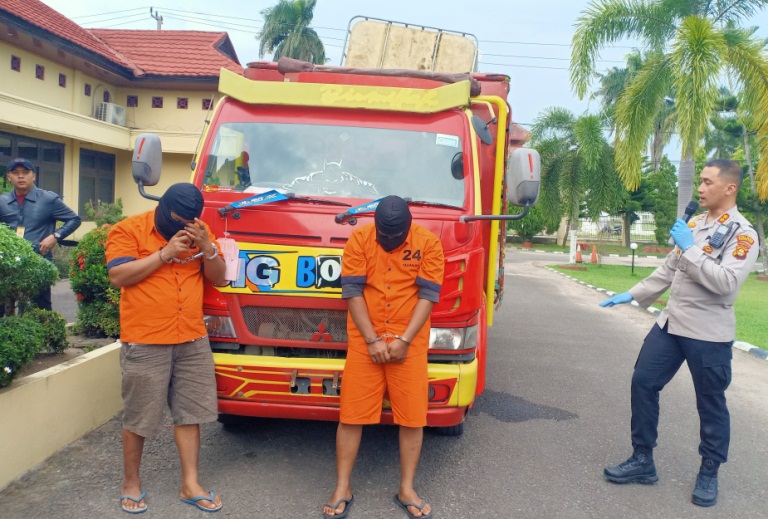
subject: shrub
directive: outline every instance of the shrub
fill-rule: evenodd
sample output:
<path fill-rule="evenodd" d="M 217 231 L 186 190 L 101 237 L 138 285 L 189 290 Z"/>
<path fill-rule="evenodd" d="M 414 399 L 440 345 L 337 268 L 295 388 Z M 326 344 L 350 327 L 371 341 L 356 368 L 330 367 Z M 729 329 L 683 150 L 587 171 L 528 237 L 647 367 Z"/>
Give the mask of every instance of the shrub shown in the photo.
<path fill-rule="evenodd" d="M 89 337 L 119 337 L 119 290 L 113 287 L 108 278 L 105 255 L 105 244 L 111 224 L 103 224 L 86 234 L 72 252 L 70 266 L 70 283 L 78 302 L 78 316 L 75 330 Z"/>
<path fill-rule="evenodd" d="M 35 252 L 29 242 L 19 237 L 8 227 L 0 224 L 0 302 L 10 302 L 6 306 L 6 313 L 12 314 L 14 310 L 12 302 L 16 301 L 23 305 L 28 304 L 43 289 L 54 284 L 57 279 L 57 271 L 53 264 Z"/>
<path fill-rule="evenodd" d="M 88 220 L 94 221 L 97 226 L 108 224 L 112 225 L 125 218 L 122 213 L 123 207 L 121 197 L 116 202 L 112 204 L 108 203 L 102 203 L 101 201 L 97 201 L 95 205 L 90 202 L 86 202 L 84 207 L 86 214 Z"/>
<path fill-rule="evenodd" d="M 35 308 L 24 312 L 23 318 L 34 320 L 42 326 L 44 333 L 44 349 L 52 353 L 59 353 L 68 348 L 68 343 L 66 335 L 66 321 L 59 313 L 42 309 Z"/>
<path fill-rule="evenodd" d="M 98 301 L 88 304 L 79 303 L 78 318 L 74 327 L 74 331 L 87 337 L 92 338 L 112 337 L 116 338 L 120 336 L 119 313 L 119 298 L 120 294 L 119 289 L 112 287 L 108 291 L 108 301 Z"/>
<path fill-rule="evenodd" d="M 516 232 L 524 242 L 528 242 L 532 241 L 533 237 L 544 231 L 547 226 L 547 221 L 539 206 L 534 206 L 530 208 L 528 215 L 519 220 L 515 220 L 507 221 L 507 229 Z M 522 208 L 510 206 L 509 214 L 518 214 L 522 212 Z"/>
<path fill-rule="evenodd" d="M 35 354 L 44 347 L 45 335 L 42 325 L 32 319 L 21 316 L 0 317 L 0 387 L 7 386 L 17 374 L 19 370 L 31 362 Z"/>

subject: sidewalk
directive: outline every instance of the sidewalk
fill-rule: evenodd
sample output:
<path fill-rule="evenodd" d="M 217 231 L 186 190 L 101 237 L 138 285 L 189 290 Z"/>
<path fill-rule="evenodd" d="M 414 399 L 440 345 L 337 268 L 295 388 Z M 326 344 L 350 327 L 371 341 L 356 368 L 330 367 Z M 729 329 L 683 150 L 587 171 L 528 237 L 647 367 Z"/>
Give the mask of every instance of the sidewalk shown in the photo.
<path fill-rule="evenodd" d="M 72 323 L 76 321 L 78 307 L 75 295 L 71 289 L 70 284 L 68 279 L 61 279 L 52 286 L 51 291 L 52 309 L 62 315 L 67 323 Z"/>

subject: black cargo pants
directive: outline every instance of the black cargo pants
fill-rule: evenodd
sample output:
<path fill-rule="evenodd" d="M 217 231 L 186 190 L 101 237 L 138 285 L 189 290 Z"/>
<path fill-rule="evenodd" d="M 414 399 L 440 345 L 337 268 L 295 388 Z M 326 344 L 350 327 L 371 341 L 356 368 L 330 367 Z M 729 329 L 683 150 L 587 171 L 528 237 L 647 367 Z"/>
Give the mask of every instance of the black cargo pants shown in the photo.
<path fill-rule="evenodd" d="M 633 448 L 650 449 L 655 447 L 658 434 L 659 408 L 659 393 L 678 371 L 682 363 L 686 361 L 692 376 L 696 394 L 697 407 L 700 419 L 700 439 L 699 452 L 701 456 L 723 464 L 727 459 L 730 437 L 730 417 L 726 403 L 725 391 L 731 381 L 732 342 L 713 342 L 672 335 L 655 324 L 645 339 L 634 368 L 631 390 L 631 406 L 632 410 L 631 433 Z"/>

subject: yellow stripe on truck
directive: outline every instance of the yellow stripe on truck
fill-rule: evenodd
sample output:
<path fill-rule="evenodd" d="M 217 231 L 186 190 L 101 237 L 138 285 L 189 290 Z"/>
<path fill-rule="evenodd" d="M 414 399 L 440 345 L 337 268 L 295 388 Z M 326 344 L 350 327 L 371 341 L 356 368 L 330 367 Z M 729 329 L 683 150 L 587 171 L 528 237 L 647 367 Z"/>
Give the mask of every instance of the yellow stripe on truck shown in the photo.
<path fill-rule="evenodd" d="M 219 89 L 221 93 L 248 104 L 307 106 L 394 111 L 420 113 L 435 113 L 467 105 L 470 95 L 470 81 L 463 81 L 435 88 L 425 89 L 353 85 L 262 81 L 251 80 L 223 68 L 220 74 Z"/>
<path fill-rule="evenodd" d="M 307 358 L 303 359 L 280 357 L 239 355 L 220 353 L 213 353 L 217 371 L 229 378 L 240 380 L 244 387 L 248 381 L 253 380 L 250 375 L 261 373 L 274 375 L 276 369 L 285 373 L 296 371 L 299 377 L 328 377 L 330 372 L 343 372 L 345 359 L 318 359 Z M 429 381 L 456 380 L 456 385 L 448 402 L 444 406 L 449 407 L 461 407 L 470 405 L 474 401 L 477 382 L 478 362 L 477 358 L 468 364 L 445 364 L 429 363 L 428 368 Z M 265 384 L 273 384 L 269 381 L 261 381 Z M 247 369 L 248 376 L 241 373 Z"/>

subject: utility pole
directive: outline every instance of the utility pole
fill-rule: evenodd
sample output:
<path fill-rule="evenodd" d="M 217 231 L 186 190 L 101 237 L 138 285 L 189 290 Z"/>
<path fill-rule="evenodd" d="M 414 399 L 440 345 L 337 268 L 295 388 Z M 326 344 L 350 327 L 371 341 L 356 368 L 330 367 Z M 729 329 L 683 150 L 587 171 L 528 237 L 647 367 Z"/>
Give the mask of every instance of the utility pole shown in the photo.
<path fill-rule="evenodd" d="M 163 18 L 159 13 L 159 12 L 154 11 L 152 7 L 150 7 L 150 14 L 152 18 L 156 20 L 157 24 L 157 30 L 161 30 L 163 22 Z"/>

